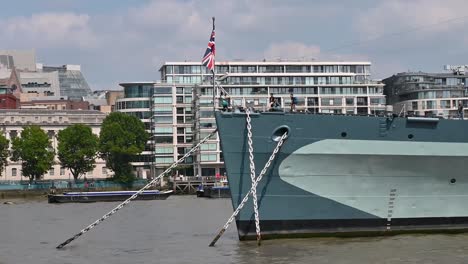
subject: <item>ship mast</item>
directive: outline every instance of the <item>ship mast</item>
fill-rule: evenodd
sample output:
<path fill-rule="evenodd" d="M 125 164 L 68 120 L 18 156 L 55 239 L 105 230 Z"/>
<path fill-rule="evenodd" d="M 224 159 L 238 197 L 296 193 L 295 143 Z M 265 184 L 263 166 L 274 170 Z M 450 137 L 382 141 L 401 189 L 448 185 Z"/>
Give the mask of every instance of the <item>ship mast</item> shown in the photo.
<path fill-rule="evenodd" d="M 215 75 L 216 77 L 215 70 L 216 70 L 215 63 L 215 58 L 213 58 L 214 62 L 213 61 L 214 65 L 212 72 L 212 76 L 213 92 L 213 110 L 215 113 L 216 109 L 216 105 L 217 107 L 215 94 L 216 88 L 216 84 Z M 212 17 L 213 33 L 215 30 L 215 17 Z"/>

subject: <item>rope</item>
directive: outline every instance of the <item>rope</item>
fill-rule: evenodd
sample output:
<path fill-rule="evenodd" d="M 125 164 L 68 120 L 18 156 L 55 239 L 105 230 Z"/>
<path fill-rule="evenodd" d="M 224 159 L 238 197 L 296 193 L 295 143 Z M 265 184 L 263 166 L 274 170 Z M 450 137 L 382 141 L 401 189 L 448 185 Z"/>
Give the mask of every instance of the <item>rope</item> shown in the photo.
<path fill-rule="evenodd" d="M 251 124 L 250 109 L 248 108 L 247 107 L 246 112 L 247 132 L 248 142 L 248 146 L 250 165 L 250 174 L 252 185 L 254 184 L 256 175 L 255 169 L 255 165 L 253 151 L 253 144 L 252 139 Z M 253 188 L 251 191 L 253 199 L 255 222 L 257 240 L 257 244 L 260 245 L 261 241 L 260 225 L 259 220 L 259 216 L 257 198 L 256 188 Z"/>
<path fill-rule="evenodd" d="M 192 154 L 196 149 L 213 135 L 217 132 L 217 129 L 211 133 L 202 140 L 182 157 L 171 165 L 171 166 L 150 182 L 134 194 L 129 198 L 123 202 L 106 214 L 79 232 L 56 247 L 58 249 L 62 248 L 93 228 L 108 218 L 129 203 L 139 195 L 145 190 L 149 188 L 159 179 L 169 172 L 176 166 L 186 158 Z"/>
<path fill-rule="evenodd" d="M 242 201 L 231 216 L 223 227 L 219 232 L 218 234 L 208 246 L 213 247 L 235 218 L 248 200 L 251 193 L 253 189 L 255 189 L 262 178 L 270 166 L 272 161 L 273 161 L 280 148 L 283 144 L 284 140 L 287 136 L 287 132 L 285 132 L 280 139 L 278 143 L 266 164 L 265 165 L 260 174 L 256 179 L 248 193 L 245 195 Z"/>

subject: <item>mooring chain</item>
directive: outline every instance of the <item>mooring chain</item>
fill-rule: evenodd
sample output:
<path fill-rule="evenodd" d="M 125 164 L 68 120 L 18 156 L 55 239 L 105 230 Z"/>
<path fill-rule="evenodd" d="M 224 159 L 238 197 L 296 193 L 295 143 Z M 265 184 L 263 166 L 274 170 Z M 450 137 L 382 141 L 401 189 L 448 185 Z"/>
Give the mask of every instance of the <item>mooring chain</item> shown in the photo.
<path fill-rule="evenodd" d="M 250 174 L 252 186 L 254 185 L 256 175 L 254 157 L 253 151 L 252 132 L 250 112 L 249 107 L 248 109 L 247 107 L 246 112 L 247 132 L 248 146 L 250 165 Z M 257 197 L 256 188 L 253 188 L 252 191 L 254 215 L 255 215 L 255 223 L 257 239 L 257 243 L 260 244 L 261 239 L 260 226 L 259 213 L 258 208 Z"/>
<path fill-rule="evenodd" d="M 255 189 L 262 178 L 270 166 L 272 161 L 273 161 L 280 148 L 283 144 L 285 139 L 287 136 L 287 132 L 285 132 L 280 139 L 272 154 L 259 175 L 256 179 L 248 193 L 246 194 L 241 202 L 223 227 L 218 234 L 213 240 L 210 244 L 211 247 L 215 245 L 215 244 L 226 230 L 243 207 L 244 205 L 248 200 L 251 193 L 253 189 Z"/>
<path fill-rule="evenodd" d="M 62 248 L 71 242 L 90 230 L 108 218 L 129 203 L 139 195 L 145 190 L 149 188 L 158 180 L 173 169 L 176 166 L 186 158 L 198 149 L 201 144 L 202 144 L 218 131 L 216 130 L 211 133 L 202 140 L 185 154 L 185 155 L 175 162 L 168 168 L 154 179 L 134 194 L 129 198 L 123 202 L 106 214 L 88 226 L 72 237 L 67 240 L 56 247 L 58 249 Z"/>

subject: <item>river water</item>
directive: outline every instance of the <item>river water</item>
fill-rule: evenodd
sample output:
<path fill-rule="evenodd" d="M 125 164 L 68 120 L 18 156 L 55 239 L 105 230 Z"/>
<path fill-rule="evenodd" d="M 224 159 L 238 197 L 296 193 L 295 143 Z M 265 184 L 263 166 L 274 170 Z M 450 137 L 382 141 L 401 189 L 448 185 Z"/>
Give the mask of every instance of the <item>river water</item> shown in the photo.
<path fill-rule="evenodd" d="M 134 201 L 107 220 L 61 250 L 54 249 L 56 246 L 115 207 L 119 203 L 59 204 L 48 204 L 46 200 L 15 200 L 15 205 L 0 204 L 0 264 L 55 263 L 67 264 L 82 263 L 194 263 L 202 264 L 209 263 L 237 264 L 250 263 L 347 263 L 351 264 L 374 263 L 468 263 L 468 234 L 450 235 L 405 235 L 389 237 L 357 238 L 326 238 L 267 240 L 258 248 L 255 242 L 238 242 L 234 223 L 213 248 L 207 246 L 233 211 L 229 199 L 207 199 L 188 196 L 172 196 L 164 201 Z"/>

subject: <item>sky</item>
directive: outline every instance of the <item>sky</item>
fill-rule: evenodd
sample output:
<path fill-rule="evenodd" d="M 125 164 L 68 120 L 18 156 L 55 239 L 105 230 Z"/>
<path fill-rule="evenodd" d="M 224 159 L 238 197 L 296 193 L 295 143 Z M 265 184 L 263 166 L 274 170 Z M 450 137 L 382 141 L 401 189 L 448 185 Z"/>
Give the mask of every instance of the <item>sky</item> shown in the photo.
<path fill-rule="evenodd" d="M 216 17 L 216 61 L 243 60 L 247 61 L 264 60 L 368 61 L 372 63 L 372 77 L 376 79 L 386 78 L 398 72 L 411 71 L 443 72 L 443 65 L 463 65 L 468 63 L 468 1 L 464 0 L 335 0 L 164 0 L 17 0 L 2 2 L 0 10 L 0 49 L 35 49 L 38 62 L 48 65 L 79 64 L 92 90 L 119 89 L 118 82 L 153 81 L 160 79 L 159 67 L 166 61 L 201 61 L 208 42 L 212 27 L 211 17 Z"/>

